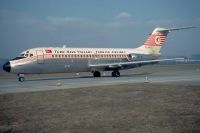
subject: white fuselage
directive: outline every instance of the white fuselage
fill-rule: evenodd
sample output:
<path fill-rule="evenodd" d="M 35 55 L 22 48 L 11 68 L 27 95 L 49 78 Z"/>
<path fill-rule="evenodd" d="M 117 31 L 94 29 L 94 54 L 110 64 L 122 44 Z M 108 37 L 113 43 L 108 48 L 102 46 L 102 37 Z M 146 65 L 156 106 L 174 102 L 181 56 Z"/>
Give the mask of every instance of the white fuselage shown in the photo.
<path fill-rule="evenodd" d="M 10 62 L 11 68 L 10 72 L 17 73 L 17 74 L 24 73 L 22 74 L 35 73 L 51 73 L 74 72 L 89 72 L 94 71 L 98 69 L 98 71 L 108 71 L 111 69 L 100 68 L 95 68 L 95 70 L 89 66 L 92 65 L 96 65 L 98 64 L 128 62 L 133 61 L 148 60 L 157 59 L 159 55 L 145 53 L 141 50 L 137 48 L 135 49 L 123 49 L 117 48 L 119 49 L 105 48 L 68 48 L 48 47 L 44 47 L 42 48 L 36 48 L 27 50 L 21 53 L 21 54 L 26 55 L 24 58 L 20 58 L 11 60 Z M 123 69 L 127 69 L 136 67 L 138 66 L 128 66 L 123 68 Z"/>

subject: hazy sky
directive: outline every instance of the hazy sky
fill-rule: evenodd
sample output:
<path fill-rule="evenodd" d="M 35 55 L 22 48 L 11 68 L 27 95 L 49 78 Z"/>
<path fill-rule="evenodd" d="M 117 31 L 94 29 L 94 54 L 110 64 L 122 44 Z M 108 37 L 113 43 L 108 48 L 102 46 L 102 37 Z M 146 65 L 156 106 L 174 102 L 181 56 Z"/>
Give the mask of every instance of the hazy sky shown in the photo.
<path fill-rule="evenodd" d="M 129 48 L 137 47 L 147 39 L 149 33 L 151 33 L 155 27 L 163 27 L 168 28 L 172 27 L 193 26 L 200 26 L 200 0 L 0 0 L 0 58 L 11 58 L 23 51 L 30 48 L 45 46 L 61 46 L 65 44 L 68 47 L 98 47 Z M 200 54 L 200 28 L 194 29 L 173 32 L 169 34 L 166 42 L 161 51 L 164 55 L 190 55 L 194 53 Z"/>

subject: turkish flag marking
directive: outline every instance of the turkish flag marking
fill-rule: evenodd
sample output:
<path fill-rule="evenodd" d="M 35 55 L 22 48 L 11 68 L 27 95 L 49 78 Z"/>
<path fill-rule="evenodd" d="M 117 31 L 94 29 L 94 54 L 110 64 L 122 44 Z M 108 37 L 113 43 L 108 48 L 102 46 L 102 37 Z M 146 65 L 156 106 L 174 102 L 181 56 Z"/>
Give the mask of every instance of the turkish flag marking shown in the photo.
<path fill-rule="evenodd" d="M 45 52 L 48 53 L 52 53 L 52 50 L 50 49 L 45 49 Z"/>

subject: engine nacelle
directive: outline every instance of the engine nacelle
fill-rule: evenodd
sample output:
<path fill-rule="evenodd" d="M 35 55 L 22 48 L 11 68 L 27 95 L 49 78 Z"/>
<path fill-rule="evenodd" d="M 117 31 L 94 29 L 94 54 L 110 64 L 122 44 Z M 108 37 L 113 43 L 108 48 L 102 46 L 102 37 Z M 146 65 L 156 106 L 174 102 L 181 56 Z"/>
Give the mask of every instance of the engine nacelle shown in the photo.
<path fill-rule="evenodd" d="M 138 56 L 134 54 L 129 54 L 128 56 L 128 60 L 131 61 L 135 60 L 135 58 L 136 60 Z"/>

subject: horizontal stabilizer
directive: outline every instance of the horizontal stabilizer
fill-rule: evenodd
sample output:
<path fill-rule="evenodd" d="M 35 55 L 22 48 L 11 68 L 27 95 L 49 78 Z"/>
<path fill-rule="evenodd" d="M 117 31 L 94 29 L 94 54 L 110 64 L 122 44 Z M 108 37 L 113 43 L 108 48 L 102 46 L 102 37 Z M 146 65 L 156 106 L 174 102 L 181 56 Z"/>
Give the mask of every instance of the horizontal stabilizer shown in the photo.
<path fill-rule="evenodd" d="M 183 27 L 177 28 L 165 29 L 164 28 L 162 29 L 157 30 L 160 32 L 169 32 L 177 30 L 189 29 L 193 28 L 197 28 L 198 27 L 191 26 L 189 27 Z"/>

